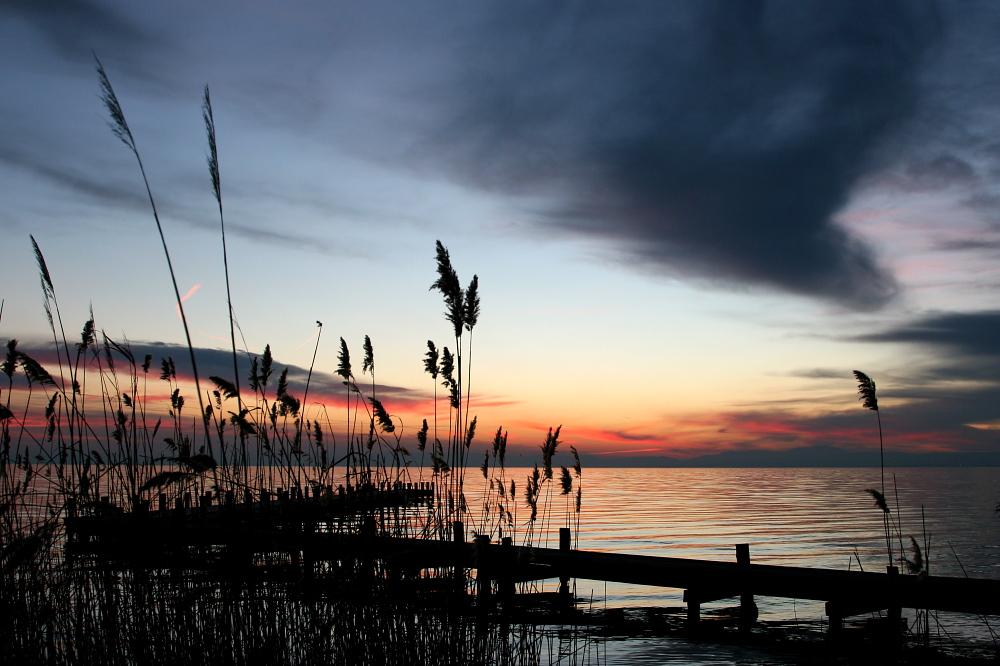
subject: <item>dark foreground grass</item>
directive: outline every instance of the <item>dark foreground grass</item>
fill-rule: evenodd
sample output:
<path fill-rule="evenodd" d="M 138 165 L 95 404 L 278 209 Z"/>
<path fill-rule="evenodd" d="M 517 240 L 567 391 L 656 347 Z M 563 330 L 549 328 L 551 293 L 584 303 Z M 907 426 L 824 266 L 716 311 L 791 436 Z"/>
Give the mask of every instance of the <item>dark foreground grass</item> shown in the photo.
<path fill-rule="evenodd" d="M 0 613 L 0 642 L 10 663 L 123 664 L 168 663 L 259 664 L 367 663 L 488 664 L 583 663 L 593 656 L 575 634 L 475 611 L 470 566 L 392 561 L 375 551 L 323 552 L 297 546 L 297 534 L 450 539 L 455 521 L 464 523 L 469 538 L 510 538 L 531 546 L 559 519 L 554 508 L 551 458 L 559 441 L 551 433 L 543 447 L 544 473 L 528 480 L 530 514 L 517 518 L 517 485 L 504 471 L 506 436 L 499 427 L 482 469 L 490 488 L 482 507 L 470 511 L 463 491 L 478 419 L 470 417 L 472 333 L 481 312 L 477 276 L 463 289 L 444 245 L 436 244 L 437 278 L 430 287 L 441 292 L 454 341 L 452 349 L 429 342 L 425 368 L 444 395 L 417 433 L 409 435 L 376 393 L 374 344 L 365 336 L 360 378 L 356 375 L 347 343 L 341 337 L 338 368 L 345 388 L 346 414 L 335 415 L 308 405 L 308 379 L 302 396 L 292 395 L 287 369 L 279 370 L 268 346 L 259 354 L 238 350 L 232 325 L 233 376 L 200 377 L 168 245 L 135 137 L 104 68 L 97 62 L 98 77 L 111 128 L 137 161 L 174 291 L 188 347 L 190 367 L 180 369 L 174 358 L 137 358 L 127 340 L 106 336 L 92 315 L 75 341 L 66 335 L 54 280 L 40 245 L 32 238 L 56 362 L 47 367 L 10 339 L 0 370 L 7 380 L 0 393 Z M 202 110 L 209 142 L 209 176 L 219 208 L 230 322 L 234 324 L 214 118 L 206 86 Z M 236 505 L 248 508 L 239 519 L 212 512 Z M 281 507 L 312 506 L 310 519 L 298 518 Z M 273 518 L 257 525 L 256 510 Z M 161 405 L 152 396 L 166 392 L 169 400 Z M 241 353 L 250 373 L 240 377 Z"/>

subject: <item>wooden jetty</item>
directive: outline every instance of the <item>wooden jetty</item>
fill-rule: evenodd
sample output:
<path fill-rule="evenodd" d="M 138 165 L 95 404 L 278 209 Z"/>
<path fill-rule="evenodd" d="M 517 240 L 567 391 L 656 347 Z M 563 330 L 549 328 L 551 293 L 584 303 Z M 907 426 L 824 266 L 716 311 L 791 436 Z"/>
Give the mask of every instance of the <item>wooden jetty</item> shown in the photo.
<path fill-rule="evenodd" d="M 428 536 L 406 537 L 381 535 L 372 513 L 433 502 L 434 491 L 430 484 L 399 485 L 308 494 L 293 490 L 241 501 L 229 494 L 213 504 L 210 495 L 195 506 L 189 497 L 168 508 L 162 498 L 156 510 L 148 507 L 67 519 L 67 555 L 76 558 L 92 558 L 102 566 L 152 568 L 178 566 L 250 575 L 254 553 L 284 553 L 292 564 L 339 561 L 376 560 L 405 579 L 418 579 L 423 572 L 449 570 L 464 583 L 467 571 L 475 580 L 476 606 L 487 610 L 515 596 L 515 583 L 558 578 L 566 605 L 572 604 L 569 581 L 573 578 L 682 589 L 690 623 L 699 621 L 701 604 L 729 598 L 740 598 L 740 620 L 747 624 L 757 618 L 756 596 L 824 601 L 831 632 L 840 629 L 844 618 L 884 610 L 892 620 L 904 608 L 1000 616 L 1000 580 L 904 575 L 891 566 L 886 573 L 751 564 L 748 544 L 736 545 L 736 561 L 726 562 L 577 550 L 570 549 L 570 530 L 561 528 L 559 549 L 514 545 L 508 536 L 498 545 L 482 535 L 467 540 L 463 523 L 454 521 L 448 540 Z M 177 559 L 177 551 L 207 550 L 212 557 Z M 344 528 L 344 519 L 361 511 L 366 521 Z"/>

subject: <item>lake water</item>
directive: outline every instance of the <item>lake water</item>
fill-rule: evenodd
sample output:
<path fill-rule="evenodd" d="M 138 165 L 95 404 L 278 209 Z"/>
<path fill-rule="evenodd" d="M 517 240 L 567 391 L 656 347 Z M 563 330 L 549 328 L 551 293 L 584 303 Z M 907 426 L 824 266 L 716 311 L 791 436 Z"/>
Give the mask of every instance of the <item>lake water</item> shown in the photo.
<path fill-rule="evenodd" d="M 887 560 L 881 513 L 865 489 L 881 487 L 879 468 L 690 469 L 632 469 L 584 468 L 578 548 L 648 555 L 735 561 L 735 543 L 749 543 L 753 563 L 858 570 L 858 558 L 866 571 L 884 571 Z M 930 575 L 1000 578 L 1000 517 L 993 511 L 1000 499 L 1000 468 L 900 468 L 886 471 L 886 495 L 895 516 L 897 504 L 908 557 L 910 534 L 923 546 L 925 529 L 930 547 L 927 553 Z M 608 663 L 757 663 L 753 658 L 726 648 L 712 648 L 694 655 L 663 641 L 632 640 L 612 646 Z M 682 606 L 682 590 L 577 580 L 577 595 L 606 607 Z M 761 620 L 821 621 L 824 617 L 823 603 L 769 598 L 757 598 Z M 991 632 L 978 617 L 939 613 L 931 632 L 945 632 L 959 641 L 992 644 Z M 553 528 L 562 525 L 565 498 L 557 497 L 551 502 Z M 466 482 L 472 509 L 477 481 L 470 472 Z M 522 486 L 529 470 L 506 471 Z M 726 600 L 703 606 L 703 612 L 738 602 Z"/>
<path fill-rule="evenodd" d="M 575 549 L 735 562 L 735 544 L 748 543 L 753 563 L 856 570 L 860 564 L 867 571 L 884 571 L 887 561 L 881 513 L 865 489 L 881 487 L 879 468 L 683 469 L 584 468 L 582 505 Z M 1000 579 L 1000 518 L 994 510 L 1000 500 L 1000 468 L 899 468 L 886 471 L 886 494 L 894 514 L 901 516 L 902 534 L 927 543 L 930 575 Z M 599 644 L 597 664 L 689 664 L 693 665 L 785 663 L 779 657 L 745 648 L 709 643 L 698 644 L 670 638 L 629 638 Z M 683 607 L 682 590 L 576 580 L 576 596 L 592 601 L 594 608 Z M 964 645 L 992 646 L 994 632 L 1000 631 L 1000 617 L 993 617 L 989 626 L 975 616 L 941 613 L 932 621 L 931 634 Z M 825 618 L 823 603 L 757 597 L 761 620 L 821 625 Z M 549 528 L 533 542 L 556 548 L 558 528 L 566 524 L 567 510 L 573 523 L 578 519 L 567 497 L 558 495 L 558 477 L 553 480 L 547 515 L 543 507 L 538 523 Z M 474 530 L 486 482 L 473 467 L 467 471 L 465 488 L 470 511 L 467 534 Z M 522 541 L 527 515 L 522 494 L 529 469 L 507 469 L 505 478 L 517 481 L 517 543 Z M 737 604 L 735 598 L 703 605 L 703 613 Z M 543 589 L 553 591 L 558 583 L 549 580 Z M 904 615 L 913 620 L 913 611 L 904 609 Z"/>

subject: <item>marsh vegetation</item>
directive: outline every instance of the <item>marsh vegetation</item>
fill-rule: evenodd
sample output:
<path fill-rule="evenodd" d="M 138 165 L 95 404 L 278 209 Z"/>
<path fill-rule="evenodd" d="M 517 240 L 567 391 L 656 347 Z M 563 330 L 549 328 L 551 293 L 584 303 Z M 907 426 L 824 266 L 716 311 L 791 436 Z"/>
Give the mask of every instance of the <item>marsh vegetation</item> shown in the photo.
<path fill-rule="evenodd" d="M 15 663 L 537 663 L 551 653 L 568 664 L 584 658 L 575 640 L 509 616 L 502 605 L 475 612 L 470 561 L 417 562 L 403 553 L 378 551 L 379 540 L 403 537 L 450 542 L 460 525 L 473 538 L 532 545 L 560 521 L 568 525 L 580 507 L 580 459 L 574 458 L 575 477 L 563 467 L 562 494 L 575 494 L 576 503 L 555 502 L 552 459 L 560 440 L 558 427 L 542 444 L 542 465 L 521 486 L 505 472 L 506 433 L 499 427 L 486 448 L 482 483 L 488 485 L 481 506 L 468 507 L 465 490 L 478 422 L 472 412 L 472 334 L 481 312 L 477 276 L 463 288 L 443 244 L 436 245 L 437 278 L 430 286 L 442 294 L 453 347 L 428 342 L 424 366 L 434 385 L 434 409 L 415 431 L 407 431 L 378 393 L 374 343 L 364 336 L 359 373 L 346 340 L 340 338 L 336 373 L 344 387 L 342 413 L 309 402 L 309 391 L 323 327 L 319 321 L 312 362 L 299 396 L 270 350 L 240 349 L 232 306 L 221 181 L 211 97 L 206 86 L 202 108 L 207 136 L 210 185 L 218 205 L 233 373 L 201 376 L 169 249 L 138 145 L 105 70 L 98 61 L 97 74 L 112 131 L 134 157 L 142 176 L 187 343 L 187 358 L 137 356 L 128 340 L 109 337 L 91 314 L 75 339 L 66 333 L 54 279 L 39 243 L 32 237 L 55 361 L 44 363 L 14 340 L 7 341 L 0 392 L 0 603 L 4 617 L 0 638 Z"/>

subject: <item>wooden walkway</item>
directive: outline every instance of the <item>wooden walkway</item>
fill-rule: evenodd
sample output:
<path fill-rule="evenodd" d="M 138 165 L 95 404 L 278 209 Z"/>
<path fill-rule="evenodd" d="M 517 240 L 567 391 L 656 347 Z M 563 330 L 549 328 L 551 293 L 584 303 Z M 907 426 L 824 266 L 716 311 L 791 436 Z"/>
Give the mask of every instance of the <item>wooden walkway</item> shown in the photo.
<path fill-rule="evenodd" d="M 505 582 L 559 578 L 565 581 L 572 578 L 679 589 L 683 591 L 690 621 L 698 620 L 701 604 L 723 599 L 739 597 L 745 618 L 756 619 L 755 596 L 776 597 L 823 601 L 832 627 L 837 628 L 845 617 L 885 610 L 891 616 L 906 608 L 1000 616 L 1000 580 L 911 575 L 754 564 L 749 563 L 747 544 L 736 545 L 739 561 L 727 562 L 550 548 L 523 547 L 485 542 L 455 544 L 439 541 L 396 539 L 382 539 L 377 549 L 394 559 L 457 564 L 464 562 L 475 570 L 481 589 L 486 589 L 486 581 Z M 567 530 L 563 535 L 563 546 L 569 543 Z"/>
<path fill-rule="evenodd" d="M 903 575 L 891 570 L 884 573 L 752 564 L 747 544 L 736 545 L 736 559 L 732 562 L 571 550 L 569 529 L 560 530 L 560 548 L 516 547 L 506 537 L 501 544 L 492 544 L 484 537 L 466 541 L 463 523 L 454 522 L 452 539 L 377 537 L 374 521 L 345 531 L 325 529 L 338 516 L 379 507 L 419 504 L 432 501 L 433 488 L 416 484 L 377 491 L 333 495 L 323 502 L 285 496 L 258 502 L 204 502 L 198 507 L 179 502 L 174 509 L 147 510 L 67 520 L 67 552 L 75 557 L 94 557 L 113 566 L 178 566 L 163 555 L 165 545 L 178 552 L 190 546 L 235 553 L 245 570 L 255 553 L 286 552 L 293 563 L 356 559 L 379 560 L 389 569 L 419 576 L 421 571 L 452 569 L 456 578 L 465 581 L 465 571 L 471 571 L 477 582 L 477 606 L 490 607 L 499 598 L 513 596 L 516 582 L 559 578 L 566 603 L 572 603 L 568 581 L 573 578 L 682 589 L 690 622 L 699 620 L 701 604 L 739 596 L 742 620 L 751 621 L 758 617 L 754 597 L 761 596 L 823 601 L 833 631 L 841 626 L 843 618 L 885 610 L 892 619 L 904 608 L 1000 616 L 1000 580 Z M 185 560 L 183 566 L 191 566 L 196 560 Z"/>

